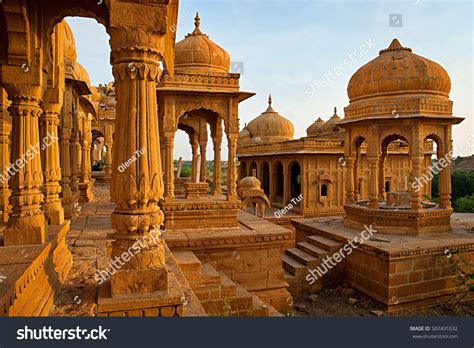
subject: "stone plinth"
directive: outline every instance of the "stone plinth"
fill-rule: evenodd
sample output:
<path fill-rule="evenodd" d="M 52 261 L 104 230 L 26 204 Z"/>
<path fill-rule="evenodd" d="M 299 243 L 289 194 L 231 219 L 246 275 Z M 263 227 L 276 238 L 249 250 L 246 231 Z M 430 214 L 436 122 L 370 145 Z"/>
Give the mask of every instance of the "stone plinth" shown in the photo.
<path fill-rule="evenodd" d="M 364 226 L 373 225 L 374 228 L 381 232 L 392 234 L 409 235 L 419 235 L 448 232 L 451 231 L 450 217 L 452 213 L 452 209 L 439 209 L 435 208 L 415 210 L 409 209 L 376 209 L 352 204 L 354 205 L 345 205 L 346 215 L 344 219 L 344 226 L 360 230 L 364 229 Z"/>
<path fill-rule="evenodd" d="M 58 292 L 72 265 L 72 257 L 64 238 L 69 230 L 69 220 L 62 224 L 49 226 L 49 231 L 44 244 L 38 245 L 6 246 L 0 247 L 0 276 L 6 277 L 0 283 L 0 308 L 2 308 L 2 315 L 11 316 L 41 316 L 48 315 L 54 300 L 54 294 Z"/>
<path fill-rule="evenodd" d="M 167 286 L 164 290 L 146 293 L 112 294 L 110 280 L 105 281 L 100 287 L 97 309 L 97 316 L 123 316 L 121 317 L 137 316 L 156 317 L 161 316 L 166 317 L 179 316 L 183 316 L 183 306 L 186 299 L 182 288 L 173 271 L 169 271 L 167 275 Z M 166 260 L 172 259 L 172 255 L 167 247 L 165 247 Z M 176 267 L 170 269 L 176 271 Z"/>
<path fill-rule="evenodd" d="M 95 181 L 95 179 L 92 179 L 92 180 L 86 183 L 80 183 L 78 184 L 79 190 L 79 202 L 82 203 L 90 202 L 93 198 L 94 194 L 92 189 Z"/>
<path fill-rule="evenodd" d="M 253 292 L 260 298 L 278 310 L 285 310 L 291 305 L 292 299 L 287 290 L 288 284 L 284 279 L 284 271 L 282 265 L 282 256 L 288 242 L 292 237 L 292 232 L 289 230 L 239 210 L 238 214 L 239 228 L 186 229 L 166 231 L 163 237 L 172 251 L 193 251 L 202 263 L 208 263 L 218 271 L 223 273 L 233 281 L 239 284 L 248 291 Z"/>
<path fill-rule="evenodd" d="M 186 199 L 197 199 L 204 198 L 208 196 L 208 183 L 204 182 L 194 183 L 190 182 L 186 182 L 182 185 L 184 185 L 185 191 L 185 195 Z"/>
<path fill-rule="evenodd" d="M 390 206 L 410 206 L 410 202 L 411 196 L 410 192 L 388 192 L 387 195 L 387 205 Z"/>
<path fill-rule="evenodd" d="M 405 309 L 422 307 L 436 304 L 445 303 L 454 295 L 459 294 L 460 289 L 456 284 L 453 268 L 461 258 L 472 265 L 474 258 L 474 237 L 467 227 L 455 227 L 453 231 L 435 235 L 415 236 L 402 236 L 380 233 L 375 233 L 372 238 L 356 248 L 346 256 L 343 263 L 344 271 L 341 281 L 346 281 L 352 286 L 385 305 L 388 312 L 395 312 Z M 298 242 L 312 238 L 324 238 L 332 240 L 340 245 L 346 245 L 348 241 L 361 234 L 362 230 L 353 229 L 344 226 L 341 218 L 322 218 L 293 221 L 297 234 Z M 329 269 L 328 274 L 333 271 Z"/>
<path fill-rule="evenodd" d="M 176 199 L 171 202 L 163 202 L 162 209 L 165 215 L 164 225 L 166 230 L 175 229 L 196 229 L 219 228 L 233 228 L 238 226 L 237 217 L 237 212 L 240 208 L 240 201 L 228 201 L 224 198 L 210 197 L 206 199 Z"/>
<path fill-rule="evenodd" d="M 190 179 L 191 178 L 186 178 L 180 177 L 182 178 L 175 178 L 174 181 L 174 192 L 175 196 L 184 196 L 185 194 L 185 192 L 184 183 L 188 182 Z"/>

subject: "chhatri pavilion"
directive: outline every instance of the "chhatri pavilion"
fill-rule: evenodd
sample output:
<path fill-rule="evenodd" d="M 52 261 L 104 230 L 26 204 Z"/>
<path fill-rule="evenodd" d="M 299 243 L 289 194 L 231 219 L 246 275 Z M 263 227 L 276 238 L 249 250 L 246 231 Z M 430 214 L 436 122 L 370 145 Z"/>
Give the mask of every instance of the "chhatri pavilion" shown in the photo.
<path fill-rule="evenodd" d="M 319 118 L 307 128 L 307 136 L 294 140 L 294 128 L 292 123 L 273 109 L 271 96 L 268 108 L 259 116 L 247 124 L 239 134 L 238 150 L 237 155 L 239 159 L 239 179 L 253 174 L 259 179 L 273 209 L 267 210 L 266 218 L 271 221 L 291 228 L 291 219 L 318 216 L 343 215 L 346 195 L 345 178 L 347 161 L 344 152 L 346 130 L 340 126 L 342 120 L 334 107 L 334 113 L 326 122 Z M 397 197 L 409 187 L 410 167 L 409 144 L 402 139 L 395 139 L 385 150 L 385 165 L 379 185 L 378 199 L 388 200 L 388 205 L 398 204 Z M 363 141 L 360 145 L 357 173 L 355 180 L 354 195 L 361 204 L 369 200 L 369 167 L 367 157 L 367 143 Z M 433 152 L 433 144 L 426 140 L 423 144 L 423 156 L 422 165 L 425 170 L 430 166 Z M 422 188 L 422 195 L 428 198 L 431 194 L 431 181 Z M 290 204 L 292 208 L 290 213 L 284 208 Z"/>

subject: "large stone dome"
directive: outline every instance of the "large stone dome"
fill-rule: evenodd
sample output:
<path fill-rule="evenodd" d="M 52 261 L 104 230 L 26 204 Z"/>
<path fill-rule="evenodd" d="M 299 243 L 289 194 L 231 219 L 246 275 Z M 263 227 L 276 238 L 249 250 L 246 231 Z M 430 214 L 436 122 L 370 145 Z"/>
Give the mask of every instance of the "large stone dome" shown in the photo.
<path fill-rule="evenodd" d="M 278 142 L 288 140 L 292 140 L 294 135 L 294 126 L 290 121 L 276 112 L 271 106 L 272 100 L 270 95 L 269 97 L 269 106 L 262 114 L 251 121 L 239 134 L 239 139 L 248 143 L 259 144 Z"/>
<path fill-rule="evenodd" d="M 409 117 L 422 115 L 437 116 L 452 116 L 452 102 L 449 98 L 451 84 L 449 76 L 445 69 L 437 63 L 413 53 L 410 48 L 402 47 L 398 40 L 394 39 L 388 48 L 381 50 L 378 57 L 361 67 L 350 79 L 347 90 L 350 101 L 349 105 L 345 109 L 345 119 L 358 119 L 382 117 Z"/>
<path fill-rule="evenodd" d="M 175 45 L 175 68 L 176 72 L 180 73 L 220 74 L 225 74 L 229 73 L 230 65 L 230 55 L 225 50 L 209 39 L 208 35 L 201 32 L 200 27 L 200 19 L 198 14 L 196 14 L 195 23 L 195 30 Z"/>
<path fill-rule="evenodd" d="M 77 58 L 77 54 L 75 40 L 71 29 L 66 20 L 63 20 L 62 23 L 63 32 L 64 52 L 64 57 L 71 62 L 75 62 Z"/>
<path fill-rule="evenodd" d="M 319 117 L 316 121 L 307 128 L 306 133 L 307 131 L 307 136 L 315 136 L 321 133 L 322 132 L 322 128 L 326 122 Z"/>
<path fill-rule="evenodd" d="M 381 50 L 378 57 L 361 67 L 350 79 L 347 90 L 350 102 L 365 98 L 381 96 L 386 96 L 392 94 L 419 94 L 438 95 L 448 97 L 451 87 L 451 82 L 448 74 L 444 68 L 439 64 L 428 59 L 414 54 L 410 48 L 403 47 L 397 39 L 394 39 L 388 48 Z"/>

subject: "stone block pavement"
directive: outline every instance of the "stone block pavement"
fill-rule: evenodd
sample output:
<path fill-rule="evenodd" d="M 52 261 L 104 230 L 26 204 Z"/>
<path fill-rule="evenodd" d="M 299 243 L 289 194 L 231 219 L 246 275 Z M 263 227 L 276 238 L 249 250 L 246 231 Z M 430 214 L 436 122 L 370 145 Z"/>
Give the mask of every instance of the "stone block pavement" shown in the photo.
<path fill-rule="evenodd" d="M 103 269 L 109 265 L 110 259 L 107 253 L 107 245 L 108 235 L 113 232 L 110 223 L 110 215 L 116 205 L 110 201 L 109 184 L 95 184 L 94 189 L 94 198 L 91 202 L 82 204 L 80 214 L 71 223 L 71 229 L 66 238 L 73 257 L 73 264 L 65 283 L 55 299 L 54 305 L 49 315 L 54 316 L 94 316 L 98 289 L 97 282 L 94 277 L 98 268 Z"/>

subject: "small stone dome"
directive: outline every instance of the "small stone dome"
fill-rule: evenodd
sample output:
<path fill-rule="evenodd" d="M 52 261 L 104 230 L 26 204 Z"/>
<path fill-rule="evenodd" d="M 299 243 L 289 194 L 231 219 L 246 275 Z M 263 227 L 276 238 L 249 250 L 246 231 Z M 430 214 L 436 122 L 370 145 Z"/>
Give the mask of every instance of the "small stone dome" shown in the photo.
<path fill-rule="evenodd" d="M 221 74 L 228 74 L 230 67 L 230 55 L 222 48 L 209 39 L 208 35 L 201 32 L 200 27 L 200 19 L 197 12 L 195 19 L 195 30 L 175 45 L 175 68 L 176 72 L 210 74 L 208 73 Z"/>
<path fill-rule="evenodd" d="M 314 136 L 320 134 L 322 130 L 321 130 L 323 125 L 326 122 L 319 117 L 316 121 L 307 128 L 306 133 L 307 131 L 307 136 Z"/>
<path fill-rule="evenodd" d="M 403 47 L 396 38 L 391 43 L 389 47 L 380 51 L 379 56 L 363 66 L 354 73 L 349 82 L 347 90 L 348 95 L 351 102 L 372 97 L 406 94 L 425 94 L 449 97 L 449 93 L 451 88 L 451 82 L 448 74 L 444 68 L 439 64 L 428 59 L 414 54 L 410 48 Z"/>
<path fill-rule="evenodd" d="M 294 127 L 292 123 L 284 117 L 274 111 L 271 105 L 272 101 L 271 94 L 268 101 L 269 106 L 261 115 L 251 121 L 244 130 L 240 132 L 239 137 L 244 137 L 243 131 L 248 131 L 253 142 L 259 144 L 277 142 L 288 140 L 292 140 L 294 135 Z"/>
<path fill-rule="evenodd" d="M 67 22 L 68 21 L 63 20 L 62 22 L 62 26 L 64 34 L 63 33 L 64 51 L 64 55 L 65 59 L 67 59 L 72 62 L 75 62 L 77 58 L 77 54 L 75 40 L 71 29 Z"/>
<path fill-rule="evenodd" d="M 260 189 L 261 182 L 255 177 L 253 176 L 249 176 L 244 178 L 239 181 L 239 188 L 240 190 L 247 189 Z"/>
<path fill-rule="evenodd" d="M 88 74 L 84 66 L 77 62 L 75 62 L 74 67 L 74 71 L 77 80 L 84 81 L 89 87 L 90 83 L 90 79 Z"/>
<path fill-rule="evenodd" d="M 338 108 L 334 107 L 334 113 L 332 117 L 327 121 L 324 124 L 321 128 L 321 132 L 323 133 L 330 132 L 339 132 L 340 128 L 336 125 L 341 121 L 341 119 L 337 114 L 337 109 Z"/>

